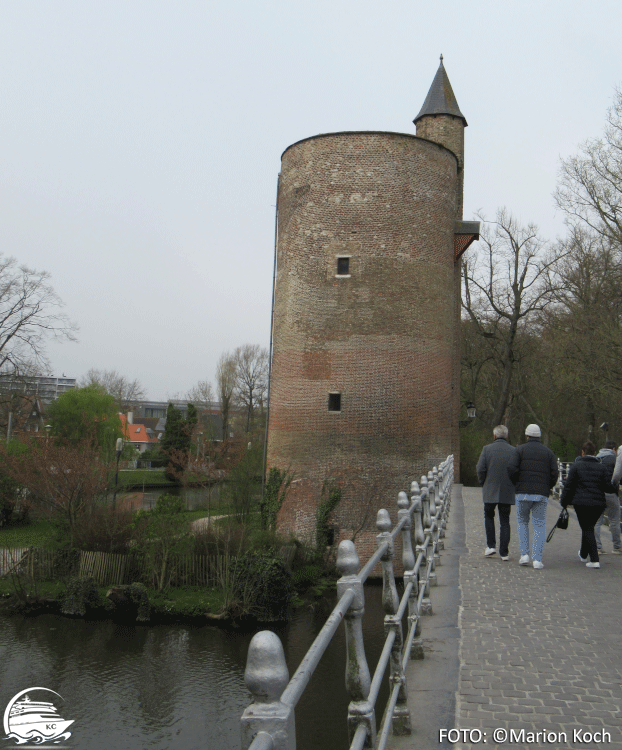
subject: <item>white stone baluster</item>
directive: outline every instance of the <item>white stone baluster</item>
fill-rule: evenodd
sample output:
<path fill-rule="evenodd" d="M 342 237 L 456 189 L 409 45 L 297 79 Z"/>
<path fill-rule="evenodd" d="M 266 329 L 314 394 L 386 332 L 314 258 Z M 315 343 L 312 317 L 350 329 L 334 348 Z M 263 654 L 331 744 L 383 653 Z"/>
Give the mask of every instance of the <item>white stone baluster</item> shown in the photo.
<path fill-rule="evenodd" d="M 422 519 L 422 508 L 421 492 L 417 482 L 413 481 L 411 484 L 411 501 L 416 505 L 413 512 L 414 524 L 414 538 L 417 548 L 425 543 L 425 537 Z"/>
<path fill-rule="evenodd" d="M 413 572 L 405 573 L 404 579 L 405 585 L 412 580 L 413 586 L 411 596 L 409 599 L 409 620 L 415 624 L 415 636 L 411 650 L 410 658 L 415 659 L 424 659 L 423 642 L 421 635 L 421 624 L 417 606 L 417 602 L 419 595 L 419 574 Z M 425 538 L 422 520 L 422 503 L 420 489 L 418 483 L 413 481 L 410 488 L 411 494 L 411 503 L 413 504 L 414 534 L 417 555 L 422 548 Z"/>
<path fill-rule="evenodd" d="M 348 588 L 354 591 L 354 598 L 344 618 L 346 634 L 346 688 L 351 699 L 348 710 L 348 729 L 351 742 L 358 726 L 364 724 L 368 730 L 364 747 L 375 747 L 376 729 L 374 707 L 369 703 L 368 699 L 371 682 L 369 669 L 365 654 L 361 619 L 364 612 L 364 597 L 363 584 L 357 576 L 359 565 L 359 559 L 354 543 L 344 539 L 339 545 L 336 565 L 342 577 L 336 582 L 339 599 Z"/>
<path fill-rule="evenodd" d="M 296 750 L 294 711 L 291 707 L 280 702 L 280 698 L 290 679 L 281 642 L 278 636 L 270 631 L 261 631 L 254 636 L 249 646 L 246 668 L 244 677 L 246 685 L 253 696 L 253 703 L 244 711 L 241 722 L 242 750 L 248 750 L 255 736 L 261 733 L 268 734 L 272 739 L 272 750 Z"/>
<path fill-rule="evenodd" d="M 409 511 L 409 502 L 406 493 L 402 491 L 398 495 L 398 524 L 405 515 L 406 519 L 402 528 L 402 560 L 404 572 L 413 571 L 415 564 L 415 559 L 412 542 L 412 517 Z"/>
<path fill-rule="evenodd" d="M 427 536 L 428 530 L 431 526 L 430 504 L 429 497 L 429 492 L 428 479 L 425 475 L 421 477 L 420 485 L 423 510 L 423 525 Z"/>
<path fill-rule="evenodd" d="M 437 488 L 434 474 L 432 470 L 430 470 L 427 476 L 429 493 L 430 509 L 430 515 L 432 519 L 436 514 L 437 509 L 436 506 L 436 490 Z"/>
<path fill-rule="evenodd" d="M 411 724 L 410 713 L 407 703 L 406 678 L 402 665 L 401 653 L 403 645 L 402 623 L 396 616 L 399 605 L 399 597 L 396 589 L 393 563 L 394 551 L 394 544 L 390 531 L 392 526 L 389 514 L 385 508 L 378 511 L 376 525 L 379 533 L 376 537 L 378 548 L 386 544 L 386 550 L 380 559 L 383 572 L 383 608 L 385 613 L 384 624 L 385 639 L 392 631 L 395 635 L 390 655 L 390 681 L 392 685 L 399 684 L 398 696 L 392 719 L 392 727 L 394 735 L 409 735 L 411 731 Z"/>

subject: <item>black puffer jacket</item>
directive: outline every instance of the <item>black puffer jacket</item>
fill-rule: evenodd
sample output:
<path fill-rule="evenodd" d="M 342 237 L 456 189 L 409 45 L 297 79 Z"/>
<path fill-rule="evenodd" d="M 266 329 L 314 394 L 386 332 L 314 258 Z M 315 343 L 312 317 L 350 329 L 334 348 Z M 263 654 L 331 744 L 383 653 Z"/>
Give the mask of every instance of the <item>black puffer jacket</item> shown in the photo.
<path fill-rule="evenodd" d="M 558 478 L 558 470 L 557 461 L 553 452 L 541 443 L 539 439 L 529 437 L 527 443 L 517 446 L 515 455 L 509 463 L 507 468 L 509 476 L 516 488 L 516 494 L 532 494 L 548 497 Z"/>
<path fill-rule="evenodd" d="M 600 506 L 604 508 L 606 504 L 605 493 L 613 493 L 614 489 L 611 483 L 611 473 L 609 468 L 603 464 L 594 456 L 579 456 L 572 465 L 570 469 L 563 488 L 560 500 L 563 507 L 567 507 L 567 505 Z"/>

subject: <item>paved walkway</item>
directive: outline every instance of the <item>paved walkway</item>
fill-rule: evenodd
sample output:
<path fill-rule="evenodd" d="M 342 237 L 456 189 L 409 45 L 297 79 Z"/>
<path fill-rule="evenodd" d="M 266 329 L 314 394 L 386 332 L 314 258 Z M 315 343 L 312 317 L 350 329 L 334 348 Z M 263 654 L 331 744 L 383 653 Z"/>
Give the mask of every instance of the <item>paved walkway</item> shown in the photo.
<path fill-rule="evenodd" d="M 579 561 L 580 529 L 572 512 L 568 531 L 557 530 L 552 541 L 544 546 L 543 570 L 520 566 L 516 517 L 514 511 L 511 518 L 510 561 L 484 557 L 485 539 L 481 490 L 455 487 L 442 566 L 438 568 L 439 587 L 431 589 L 434 615 L 422 621 L 427 657 L 421 662 L 411 662 L 407 676 L 414 731 L 409 738 L 392 738 L 391 750 L 440 747 L 469 748 L 602 748 L 622 750 L 622 556 L 602 555 L 600 570 L 588 569 Z M 561 507 L 550 500 L 546 528 L 551 529 Z M 449 737 L 457 742 L 440 741 L 439 729 L 459 729 Z M 610 534 L 603 526 L 603 543 L 608 552 L 612 548 Z"/>

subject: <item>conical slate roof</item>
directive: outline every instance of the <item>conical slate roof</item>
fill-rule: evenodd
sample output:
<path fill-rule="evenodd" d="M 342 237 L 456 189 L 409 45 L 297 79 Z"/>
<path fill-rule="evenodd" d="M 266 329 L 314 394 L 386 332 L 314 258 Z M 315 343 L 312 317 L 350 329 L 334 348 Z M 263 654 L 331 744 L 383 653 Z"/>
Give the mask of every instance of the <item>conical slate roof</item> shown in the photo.
<path fill-rule="evenodd" d="M 440 60 L 440 64 L 424 103 L 419 113 L 413 121 L 416 124 L 418 120 L 427 115 L 435 115 L 446 114 L 463 119 L 465 127 L 468 123 L 460 110 L 443 64 L 443 56 L 441 55 Z"/>

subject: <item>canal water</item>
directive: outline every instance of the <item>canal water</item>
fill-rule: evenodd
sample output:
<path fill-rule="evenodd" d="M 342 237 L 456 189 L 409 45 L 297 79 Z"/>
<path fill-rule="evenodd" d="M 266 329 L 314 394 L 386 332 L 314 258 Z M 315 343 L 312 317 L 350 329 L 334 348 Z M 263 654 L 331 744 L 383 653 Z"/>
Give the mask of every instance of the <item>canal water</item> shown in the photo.
<path fill-rule="evenodd" d="M 240 716 L 251 700 L 243 679 L 248 645 L 254 633 L 210 625 L 132 626 L 65 618 L 47 614 L 34 617 L 0 617 L 0 711 L 2 715 L 14 696 L 29 687 L 43 687 L 55 691 L 64 699 L 54 704 L 64 720 L 73 719 L 72 735 L 65 746 L 83 750 L 240 750 Z M 338 749 L 347 747 L 344 626 L 340 627 L 296 710 L 297 750 Z M 291 676 L 324 623 L 334 601 L 300 610 L 289 623 L 273 628 L 282 639 Z M 365 644 L 372 673 L 383 644 L 381 588 L 373 584 L 366 587 Z M 377 721 L 382 717 L 378 708 Z"/>

